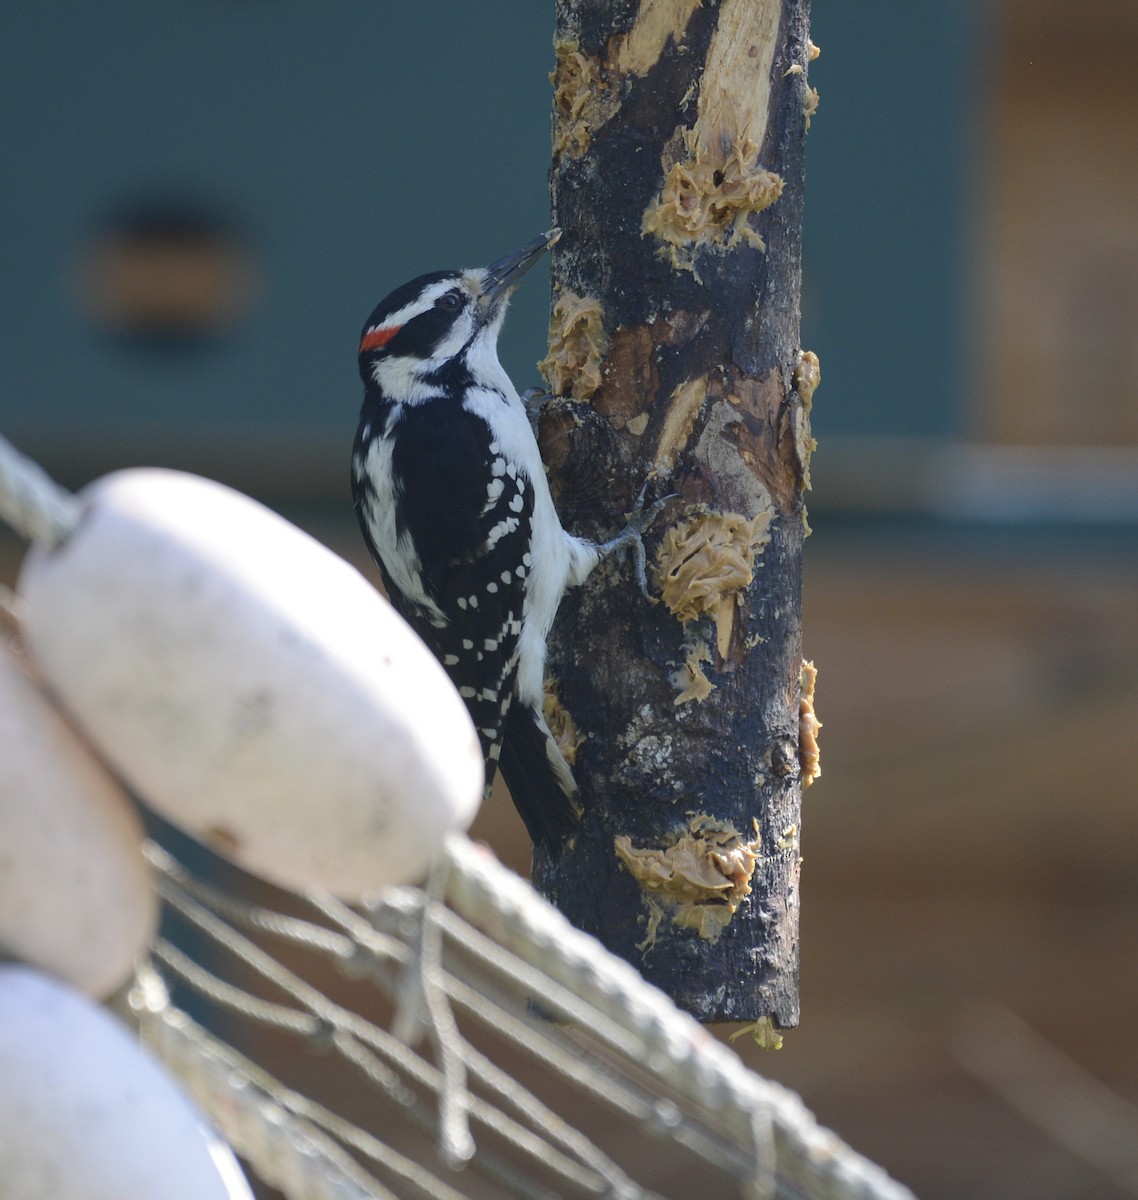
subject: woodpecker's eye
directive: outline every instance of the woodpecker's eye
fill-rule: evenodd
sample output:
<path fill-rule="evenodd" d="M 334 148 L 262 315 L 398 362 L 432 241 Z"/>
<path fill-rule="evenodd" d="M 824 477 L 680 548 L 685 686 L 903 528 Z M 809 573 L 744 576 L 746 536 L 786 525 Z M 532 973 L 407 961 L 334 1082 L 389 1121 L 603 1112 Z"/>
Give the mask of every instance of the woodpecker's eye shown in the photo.
<path fill-rule="evenodd" d="M 449 291 L 438 298 L 435 302 L 435 307 L 448 311 L 456 311 L 462 307 L 462 299 L 460 295 L 457 291 Z"/>

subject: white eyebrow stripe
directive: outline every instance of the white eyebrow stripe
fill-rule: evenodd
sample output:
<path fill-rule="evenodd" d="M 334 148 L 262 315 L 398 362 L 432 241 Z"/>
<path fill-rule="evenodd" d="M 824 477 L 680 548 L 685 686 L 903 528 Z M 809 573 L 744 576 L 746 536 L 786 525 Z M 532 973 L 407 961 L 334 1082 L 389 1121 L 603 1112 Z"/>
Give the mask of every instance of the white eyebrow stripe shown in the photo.
<path fill-rule="evenodd" d="M 455 288 L 458 281 L 454 279 L 440 281 L 432 285 L 413 301 L 385 317 L 381 324 L 369 327 L 368 332 L 403 325 L 415 317 L 431 309 L 438 298 Z"/>

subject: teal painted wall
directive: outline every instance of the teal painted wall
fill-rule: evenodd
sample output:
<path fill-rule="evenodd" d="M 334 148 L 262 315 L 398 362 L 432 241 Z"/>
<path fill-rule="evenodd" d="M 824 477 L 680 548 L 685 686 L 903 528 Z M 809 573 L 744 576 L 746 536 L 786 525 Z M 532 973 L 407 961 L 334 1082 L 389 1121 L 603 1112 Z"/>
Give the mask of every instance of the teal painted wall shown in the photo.
<path fill-rule="evenodd" d="M 0 52 L 0 142 L 4 153 L 1 353 L 5 366 L 0 413 L 3 428 L 49 425 L 62 437 L 81 439 L 89 426 L 131 427 L 135 438 L 149 425 L 237 427 L 253 423 L 354 428 L 359 389 L 354 357 L 359 328 L 375 303 L 393 286 L 427 269 L 487 262 L 547 227 L 549 17 L 542 4 L 390 4 L 345 0 L 329 5 L 282 0 L 224 3 L 183 0 L 117 0 L 112 6 L 61 1 L 18 7 L 7 14 Z M 183 194 L 227 214 L 246 231 L 263 273 L 262 298 L 248 323 L 221 345 L 163 353 L 113 343 L 76 314 L 70 283 L 78 250 L 101 213 L 153 193 Z M 543 351 L 546 285 L 538 278 L 527 320 L 512 329 L 507 354 L 522 377 Z"/>
<path fill-rule="evenodd" d="M 972 109 L 981 49 L 977 18 L 967 0 L 935 4 L 900 4 L 893 0 L 814 0 L 812 30 L 822 54 L 811 68 L 811 82 L 820 89 L 821 103 L 809 134 L 804 241 L 804 342 L 820 354 L 824 382 L 816 398 L 816 428 L 821 439 L 832 433 L 955 438 L 968 436 L 964 373 L 971 206 L 983 203 Z"/>
<path fill-rule="evenodd" d="M 529 0 L 496 3 L 261 0 L 118 0 L 110 6 L 55 0 L 11 8 L 0 45 L 0 141 L 5 171 L 0 195 L 1 429 L 72 458 L 96 440 L 139 456 L 156 433 L 208 435 L 253 457 L 257 427 L 324 447 L 351 437 L 358 400 L 354 339 L 367 312 L 390 287 L 426 269 L 484 263 L 546 227 L 552 4 Z M 902 6 L 882 0 L 815 0 L 814 35 L 824 52 L 811 71 L 823 99 L 809 138 L 804 343 L 821 354 L 825 382 L 816 402 L 818 432 L 955 435 L 961 428 L 962 198 L 967 188 L 968 31 L 965 4 Z M 71 285 L 80 248 L 104 213 L 155 194 L 182 194 L 225 215 L 245 234 L 260 266 L 262 294 L 248 321 L 224 342 L 175 350 L 143 349 L 107 338 L 78 314 Z M 535 382 L 545 334 L 546 278 L 538 273 L 519 298 L 506 332 L 503 359 L 520 385 Z"/>

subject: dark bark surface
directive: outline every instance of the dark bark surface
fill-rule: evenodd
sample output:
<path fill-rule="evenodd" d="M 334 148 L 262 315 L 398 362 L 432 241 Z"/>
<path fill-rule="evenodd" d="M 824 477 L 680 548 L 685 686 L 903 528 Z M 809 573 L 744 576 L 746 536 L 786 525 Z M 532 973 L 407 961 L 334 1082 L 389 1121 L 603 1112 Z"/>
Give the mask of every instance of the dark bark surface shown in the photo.
<path fill-rule="evenodd" d="M 558 716 L 570 721 L 585 814 L 579 831 L 558 861 L 535 860 L 535 884 L 579 926 L 596 936 L 702 1021 L 772 1019 L 780 1027 L 797 1024 L 799 834 L 803 752 L 800 746 L 800 569 L 810 440 L 808 418 L 814 379 L 799 345 L 800 260 L 806 120 L 807 0 L 641 0 L 557 0 L 553 186 L 554 218 L 564 233 L 553 255 L 554 311 L 546 375 L 556 396 L 541 419 L 540 440 L 567 526 L 590 537 L 611 535 L 647 475 L 655 470 L 655 494 L 678 493 L 648 536 L 650 587 L 660 603 L 646 603 L 620 562 L 607 562 L 563 602 L 550 650 Z"/>

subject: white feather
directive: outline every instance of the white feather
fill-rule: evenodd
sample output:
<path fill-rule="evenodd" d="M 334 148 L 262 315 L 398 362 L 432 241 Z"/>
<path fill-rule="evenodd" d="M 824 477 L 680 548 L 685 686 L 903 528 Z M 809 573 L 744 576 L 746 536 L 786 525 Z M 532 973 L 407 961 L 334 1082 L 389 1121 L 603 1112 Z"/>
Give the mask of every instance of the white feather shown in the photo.
<path fill-rule="evenodd" d="M 421 563 L 407 532 L 397 536 L 395 519 L 396 507 L 392 468 L 393 443 L 386 434 L 372 440 L 364 457 L 355 464 L 358 475 L 371 483 L 365 498 L 365 516 L 376 544 L 385 548 L 394 547 L 394 553 L 384 552 L 384 564 L 394 585 L 403 595 L 423 609 L 432 623 L 441 627 L 447 623 L 445 615 L 423 589 L 421 578 Z"/>

